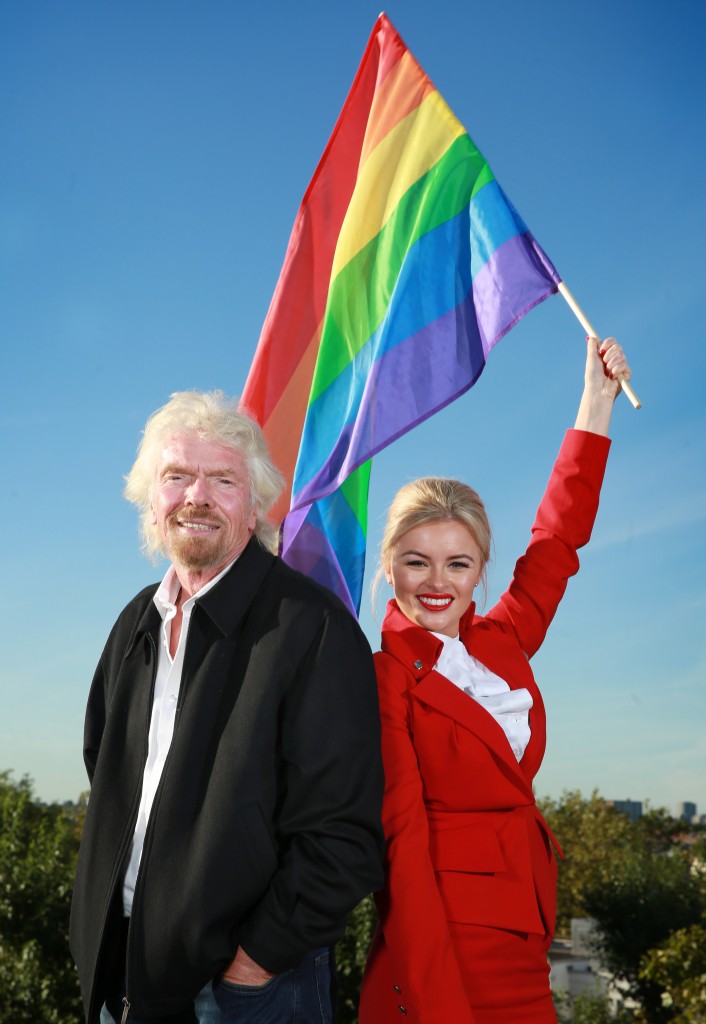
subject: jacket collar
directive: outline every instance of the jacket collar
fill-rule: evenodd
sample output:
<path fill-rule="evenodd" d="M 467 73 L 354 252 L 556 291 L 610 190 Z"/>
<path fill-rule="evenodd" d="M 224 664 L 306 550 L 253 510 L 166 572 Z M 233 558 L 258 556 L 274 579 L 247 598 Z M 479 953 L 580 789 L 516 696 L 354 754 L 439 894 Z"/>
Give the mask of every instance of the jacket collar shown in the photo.
<path fill-rule="evenodd" d="M 503 771 L 506 776 L 522 786 L 528 801 L 532 801 L 532 792 L 522 768 L 516 758 L 501 726 L 486 709 L 466 694 L 451 681 L 439 673 L 432 671 L 411 690 L 414 699 L 452 719 L 471 732 L 491 750 L 495 759 L 503 765 Z"/>
<path fill-rule="evenodd" d="M 418 681 L 432 670 L 438 659 L 444 643 L 427 630 L 411 621 L 400 609 L 394 597 L 388 603 L 382 627 L 382 650 L 393 655 L 396 659 L 403 663 Z M 475 612 L 475 603 L 472 602 L 460 622 L 459 631 L 462 640 L 467 646 Z"/>
<path fill-rule="evenodd" d="M 229 635 L 234 631 L 250 606 L 255 595 L 275 561 L 275 556 L 265 550 L 255 538 L 251 538 L 246 547 L 223 578 L 201 598 L 197 598 L 195 606 L 208 616 L 222 635 Z M 161 618 L 152 598 L 156 590 L 156 586 L 148 591 L 149 599 L 138 620 L 131 638 L 126 647 L 127 655 L 139 638 L 149 633 L 157 643 Z"/>
<path fill-rule="evenodd" d="M 456 685 L 434 669 L 444 643 L 427 630 L 409 620 L 399 608 L 394 598 L 388 604 L 382 628 L 382 650 L 394 657 L 414 676 L 416 685 L 409 691 L 414 698 L 452 718 L 471 731 L 491 749 L 495 757 L 503 763 L 505 773 L 521 786 L 529 802 L 533 802 L 531 776 L 527 776 L 524 761 L 518 763 L 499 723 L 479 704 L 461 691 Z M 475 606 L 472 602 L 459 625 L 459 632 L 464 645 L 469 646 L 475 615 Z"/>
<path fill-rule="evenodd" d="M 256 593 L 275 562 L 275 556 L 263 548 L 256 539 L 252 537 L 231 568 L 219 582 L 201 598 L 197 598 L 196 606 L 206 613 L 216 627 L 224 635 L 232 634 L 251 605 Z"/>

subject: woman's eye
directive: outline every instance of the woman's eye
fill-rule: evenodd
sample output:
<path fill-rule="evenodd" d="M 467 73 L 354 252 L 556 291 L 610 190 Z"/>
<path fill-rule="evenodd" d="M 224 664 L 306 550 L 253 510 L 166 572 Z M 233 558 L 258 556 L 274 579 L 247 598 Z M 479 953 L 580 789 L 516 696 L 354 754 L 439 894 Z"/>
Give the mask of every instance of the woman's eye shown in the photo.
<path fill-rule="evenodd" d="M 467 563 L 455 561 L 455 562 L 450 563 L 450 567 L 456 569 L 463 569 L 465 570 L 471 568 Z"/>

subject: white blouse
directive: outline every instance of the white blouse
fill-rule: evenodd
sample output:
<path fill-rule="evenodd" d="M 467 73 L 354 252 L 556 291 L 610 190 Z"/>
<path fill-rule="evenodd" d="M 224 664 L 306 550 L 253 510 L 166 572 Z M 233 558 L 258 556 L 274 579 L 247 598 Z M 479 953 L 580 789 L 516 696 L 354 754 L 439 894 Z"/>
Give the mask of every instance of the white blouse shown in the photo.
<path fill-rule="evenodd" d="M 509 684 L 468 653 L 459 636 L 452 638 L 441 634 L 433 633 L 445 645 L 434 668 L 480 704 L 498 723 L 505 733 L 517 760 L 521 760 L 530 738 L 529 711 L 534 701 L 526 688 L 510 689 Z"/>

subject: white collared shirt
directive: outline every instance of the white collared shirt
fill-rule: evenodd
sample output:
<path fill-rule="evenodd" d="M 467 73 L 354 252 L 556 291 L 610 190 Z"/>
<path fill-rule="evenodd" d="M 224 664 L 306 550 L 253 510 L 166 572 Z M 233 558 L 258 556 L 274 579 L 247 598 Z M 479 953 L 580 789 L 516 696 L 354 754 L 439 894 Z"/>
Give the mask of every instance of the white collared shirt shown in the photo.
<path fill-rule="evenodd" d="M 494 673 L 469 653 L 458 636 L 451 638 L 441 634 L 433 633 L 444 645 L 438 660 L 434 668 L 465 692 L 487 710 L 503 729 L 519 763 L 530 740 L 529 712 L 534 702 L 527 688 L 511 689 L 506 681 Z"/>
<path fill-rule="evenodd" d="M 178 645 L 173 660 L 170 654 L 171 623 L 177 612 L 176 604 L 181 587 L 173 565 L 169 568 L 153 598 L 162 620 L 148 742 L 148 752 L 143 774 L 141 798 L 129 857 L 124 875 L 122 894 L 124 916 L 130 916 L 138 872 L 149 818 L 173 736 L 189 625 L 196 599 L 202 597 L 227 573 L 234 563 L 232 562 L 182 605 L 182 622 Z"/>

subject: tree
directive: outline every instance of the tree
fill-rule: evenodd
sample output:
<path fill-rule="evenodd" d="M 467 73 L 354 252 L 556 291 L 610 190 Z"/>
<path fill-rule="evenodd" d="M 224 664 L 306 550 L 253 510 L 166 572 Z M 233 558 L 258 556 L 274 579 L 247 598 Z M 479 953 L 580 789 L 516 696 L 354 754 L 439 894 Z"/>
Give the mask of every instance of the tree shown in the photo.
<path fill-rule="evenodd" d="M 663 1004 L 672 1009 L 675 1014 L 673 1024 L 704 1024 L 706 1020 L 706 922 L 676 931 L 658 947 L 649 951 L 641 961 L 640 978 L 659 987 Z"/>
<path fill-rule="evenodd" d="M 635 1018 L 655 1024 L 675 1020 L 681 994 L 699 990 L 698 957 L 682 957 L 679 974 L 677 958 L 669 957 L 671 934 L 701 924 L 706 910 L 706 878 L 704 874 L 704 843 L 696 843 L 691 853 L 681 848 L 679 840 L 685 826 L 662 810 L 650 809 L 636 822 L 609 806 L 595 791 L 587 801 L 578 792 L 566 792 L 559 801 L 547 800 L 540 802 L 548 822 L 564 851 L 567 859 L 559 864 L 558 889 L 558 931 L 567 930 L 572 916 L 594 917 L 599 929 L 598 950 L 604 965 L 615 977 L 628 982 L 629 994 L 643 1006 Z M 586 1020 L 600 1019 L 598 1007 L 585 1007 Z M 654 950 L 664 946 L 666 952 L 656 960 L 651 957 Z M 665 980 L 670 969 L 670 986 Z"/>
<path fill-rule="evenodd" d="M 567 992 L 553 993 L 559 1024 L 632 1024 L 634 1018 L 630 1012 L 619 1008 L 616 1013 L 612 1012 L 607 994 L 584 992 L 572 999 Z"/>
<path fill-rule="evenodd" d="M 595 791 L 588 800 L 577 791 L 565 791 L 559 801 L 548 799 L 539 800 L 540 808 L 564 852 L 565 859 L 559 861 L 557 899 L 557 931 L 564 934 L 569 931 L 571 918 L 587 916 L 584 900 L 585 891 L 611 879 L 613 861 L 618 861 L 639 842 L 633 825 L 625 815 L 613 809 Z"/>
<path fill-rule="evenodd" d="M 662 1000 L 662 989 L 650 972 L 644 973 L 641 968 L 644 957 L 667 941 L 673 933 L 698 924 L 706 911 L 706 893 L 701 873 L 693 871 L 690 856 L 675 846 L 666 852 L 657 853 L 644 846 L 628 852 L 618 861 L 613 861 L 611 877 L 595 884 L 584 893 L 583 902 L 589 915 L 596 919 L 599 927 L 598 945 L 605 966 L 617 977 L 625 979 L 629 984 L 631 993 L 642 1005 L 648 1023 L 655 1024 L 674 1020 L 675 1014 L 672 1006 Z"/>
<path fill-rule="evenodd" d="M 0 774 L 0 1021 L 15 1024 L 76 1024 L 82 1017 L 76 972 L 68 950 L 68 923 L 70 898 L 82 820 L 82 809 L 69 810 L 55 805 L 46 806 L 35 800 L 29 779 L 14 782 L 7 771 Z"/>
<path fill-rule="evenodd" d="M 337 946 L 336 956 L 339 984 L 338 1004 L 336 1018 L 337 1024 L 357 1024 L 360 987 L 368 950 L 371 944 L 377 921 L 375 904 L 372 896 L 367 896 L 349 915 L 345 936 Z"/>
<path fill-rule="evenodd" d="M 678 838 L 684 831 L 684 822 L 671 816 L 664 808 L 653 808 L 648 806 L 640 817 L 632 823 L 635 834 L 639 837 L 655 852 L 664 852 L 670 849 Z"/>

